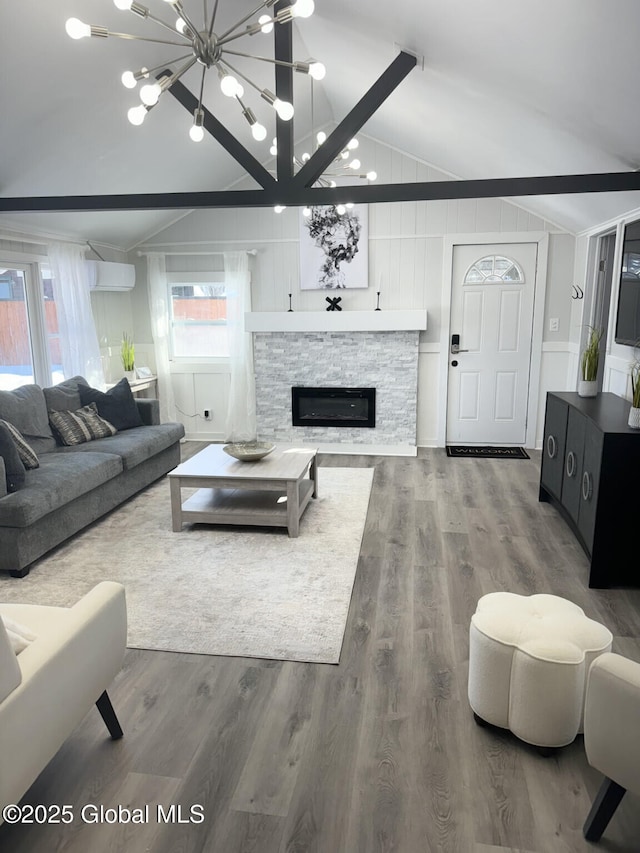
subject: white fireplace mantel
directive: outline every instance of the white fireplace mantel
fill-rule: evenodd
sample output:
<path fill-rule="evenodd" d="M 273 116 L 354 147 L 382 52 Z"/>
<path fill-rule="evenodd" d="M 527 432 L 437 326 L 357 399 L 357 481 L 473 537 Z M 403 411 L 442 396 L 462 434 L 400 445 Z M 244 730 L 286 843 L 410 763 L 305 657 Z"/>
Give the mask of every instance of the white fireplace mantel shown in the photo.
<path fill-rule="evenodd" d="M 245 314 L 245 330 L 252 332 L 305 332 L 390 331 L 425 330 L 427 326 L 427 310 L 360 311 L 249 312 Z"/>

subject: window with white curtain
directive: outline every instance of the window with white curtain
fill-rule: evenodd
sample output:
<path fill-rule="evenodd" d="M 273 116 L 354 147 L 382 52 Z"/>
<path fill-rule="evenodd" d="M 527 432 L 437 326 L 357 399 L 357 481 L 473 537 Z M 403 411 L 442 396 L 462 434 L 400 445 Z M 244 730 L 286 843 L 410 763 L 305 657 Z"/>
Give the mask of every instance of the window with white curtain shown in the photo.
<path fill-rule="evenodd" d="M 167 282 L 169 290 L 171 357 L 175 359 L 198 359 L 229 358 L 229 348 L 226 293 L 223 271 L 215 272 L 167 272 Z"/>
<path fill-rule="evenodd" d="M 35 262 L 25 263 L 4 259 L 0 252 L 0 390 L 10 390 L 25 384 L 36 383 L 42 386 L 49 386 L 64 379 L 61 359 L 57 312 L 49 267 Z"/>

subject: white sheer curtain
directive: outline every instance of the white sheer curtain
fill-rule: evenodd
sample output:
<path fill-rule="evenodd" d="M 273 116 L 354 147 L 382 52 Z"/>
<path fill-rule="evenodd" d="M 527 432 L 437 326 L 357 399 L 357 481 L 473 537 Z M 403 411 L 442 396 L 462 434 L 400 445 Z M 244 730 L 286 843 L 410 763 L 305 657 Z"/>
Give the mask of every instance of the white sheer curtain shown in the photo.
<path fill-rule="evenodd" d="M 169 329 L 170 311 L 165 258 L 164 254 L 148 254 L 147 260 L 149 304 L 152 334 L 155 349 L 156 371 L 158 379 L 158 393 L 160 408 L 160 417 L 162 422 L 176 421 L 176 413 L 170 365 Z"/>
<path fill-rule="evenodd" d="M 91 306 L 89 282 L 85 257 L 85 249 L 81 246 L 55 243 L 48 246 L 48 256 L 53 282 L 52 284 L 57 313 L 63 371 L 66 379 L 81 374 L 93 387 L 104 389 L 105 383 L 101 355 Z"/>
<path fill-rule="evenodd" d="M 252 334 L 244 331 L 244 313 L 251 310 L 251 300 L 250 279 L 247 252 L 224 252 L 225 284 L 227 303 L 227 321 L 229 341 L 231 379 L 226 424 L 226 440 L 230 442 L 250 441 L 256 439 L 256 413 Z"/>

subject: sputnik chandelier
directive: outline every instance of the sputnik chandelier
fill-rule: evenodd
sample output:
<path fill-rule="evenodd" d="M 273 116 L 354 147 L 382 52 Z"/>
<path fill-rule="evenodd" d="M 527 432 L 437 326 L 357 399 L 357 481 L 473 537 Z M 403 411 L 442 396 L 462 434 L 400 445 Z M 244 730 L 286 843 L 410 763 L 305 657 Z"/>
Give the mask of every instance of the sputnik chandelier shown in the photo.
<path fill-rule="evenodd" d="M 174 39 L 170 40 L 109 31 L 106 27 L 87 25 L 74 17 L 66 21 L 66 32 L 73 40 L 88 37 L 105 38 L 114 37 L 169 45 L 185 49 L 183 54 L 151 68 L 141 67 L 137 72 L 125 71 L 121 78 L 124 86 L 132 89 L 142 82 L 139 94 L 142 103 L 128 110 L 128 119 L 134 125 L 141 125 L 149 111 L 158 103 L 160 96 L 197 63 L 202 67 L 198 105 L 194 112 L 193 121 L 189 134 L 192 141 L 199 142 L 204 138 L 204 115 L 202 104 L 206 74 L 210 69 L 217 73 L 222 93 L 237 101 L 255 139 L 261 141 L 267 137 L 267 130 L 257 119 L 255 113 L 243 102 L 244 88 L 238 77 L 255 90 L 275 111 L 280 119 L 288 122 L 293 117 L 294 107 L 290 102 L 281 100 L 271 91 L 256 84 L 230 61 L 228 57 L 243 57 L 273 64 L 286 66 L 320 81 L 325 75 L 325 65 L 314 60 L 287 62 L 273 58 L 255 55 L 231 49 L 237 40 L 245 36 L 270 33 L 276 25 L 286 24 L 295 19 L 309 17 L 314 11 L 314 0 L 298 0 L 278 11 L 260 15 L 254 23 L 246 24 L 263 10 L 271 10 L 278 0 L 264 0 L 252 11 L 219 34 L 214 31 L 219 4 L 216 0 L 209 14 L 207 0 L 203 0 L 203 25 L 200 30 L 186 11 L 181 0 L 163 0 L 175 14 L 176 20 L 171 24 L 152 14 L 148 8 L 133 0 L 114 0 L 115 7 L 123 11 L 129 11 L 144 21 L 149 21 L 173 33 Z M 152 80 L 150 75 L 168 68 L 171 73 Z"/>

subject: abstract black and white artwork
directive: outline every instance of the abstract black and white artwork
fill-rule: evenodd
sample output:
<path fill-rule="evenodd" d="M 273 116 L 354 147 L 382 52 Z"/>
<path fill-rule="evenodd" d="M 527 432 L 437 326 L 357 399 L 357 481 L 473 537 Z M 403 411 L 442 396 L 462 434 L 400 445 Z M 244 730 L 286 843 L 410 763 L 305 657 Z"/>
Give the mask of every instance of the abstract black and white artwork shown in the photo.
<path fill-rule="evenodd" d="M 309 215 L 300 214 L 300 273 L 301 289 L 343 289 L 368 287 L 368 205 L 355 205 L 340 213 L 334 205 L 311 207 Z"/>

